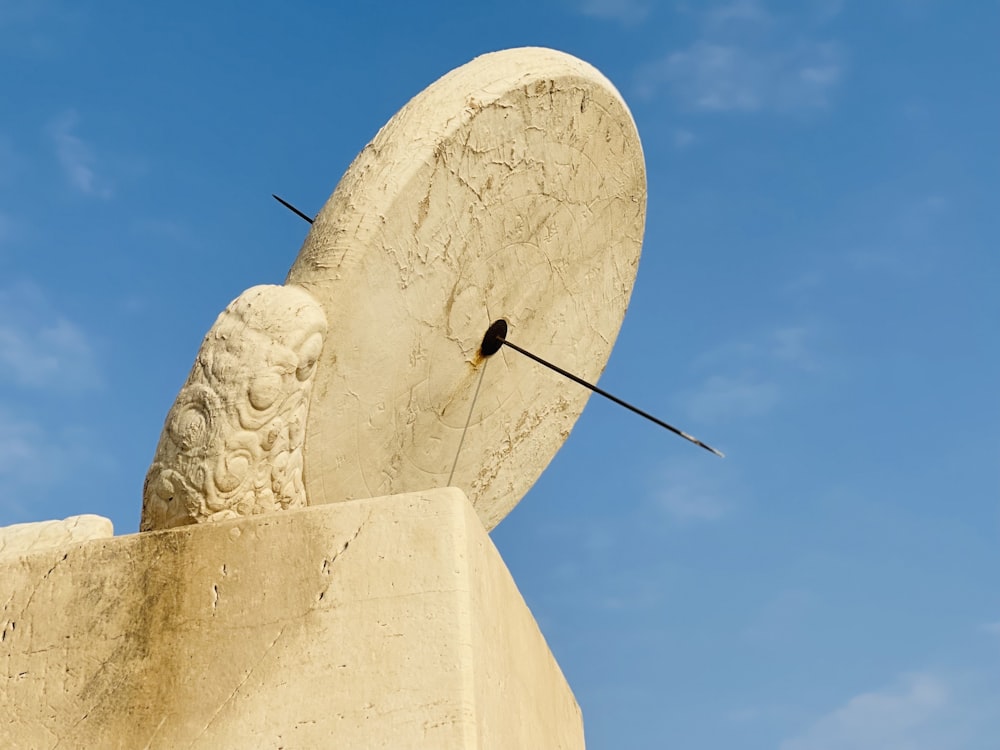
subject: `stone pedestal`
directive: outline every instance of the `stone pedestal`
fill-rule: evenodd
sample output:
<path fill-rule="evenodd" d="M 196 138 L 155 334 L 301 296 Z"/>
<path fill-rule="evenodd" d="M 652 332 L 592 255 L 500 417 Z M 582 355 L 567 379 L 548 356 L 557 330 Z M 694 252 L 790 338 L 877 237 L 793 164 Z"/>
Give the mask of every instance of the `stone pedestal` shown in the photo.
<path fill-rule="evenodd" d="M 0 560 L 0 748 L 272 748 L 581 749 L 584 745 L 580 710 L 518 590 L 468 501 L 458 489 L 442 489 L 149 533 L 83 542 Z"/>

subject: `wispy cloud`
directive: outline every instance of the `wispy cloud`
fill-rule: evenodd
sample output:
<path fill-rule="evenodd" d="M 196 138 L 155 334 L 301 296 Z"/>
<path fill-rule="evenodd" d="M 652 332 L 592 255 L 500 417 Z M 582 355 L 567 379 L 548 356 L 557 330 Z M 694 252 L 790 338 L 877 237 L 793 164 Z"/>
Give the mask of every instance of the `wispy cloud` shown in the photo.
<path fill-rule="evenodd" d="M 84 475 L 95 478 L 111 469 L 114 464 L 110 454 L 95 447 L 101 445 L 92 432 L 84 428 L 67 426 L 49 427 L 40 420 L 21 417 L 0 403 L 0 526 L 30 520 L 38 520 L 36 502 L 38 495 L 76 476 Z"/>
<path fill-rule="evenodd" d="M 70 184 L 85 195 L 108 199 L 112 193 L 111 186 L 96 173 L 97 159 L 93 148 L 76 133 L 79 122 L 79 116 L 74 110 L 70 110 L 51 121 L 46 129 L 54 145 L 56 156 Z"/>
<path fill-rule="evenodd" d="M 780 401 L 780 391 L 775 383 L 762 380 L 751 373 L 737 376 L 716 375 L 709 378 L 695 391 L 686 396 L 687 411 L 698 421 L 713 422 L 725 418 L 758 416 L 768 412 Z"/>
<path fill-rule="evenodd" d="M 715 28 L 733 23 L 768 23 L 771 17 L 758 0 L 732 0 L 732 2 L 714 6 L 705 11 L 703 19 L 705 25 Z"/>
<path fill-rule="evenodd" d="M 94 351 L 89 339 L 81 328 L 54 310 L 38 288 L 28 284 L 22 284 L 0 289 L 0 382 L 7 381 L 23 387 L 70 391 L 92 388 L 100 384 L 101 380 Z"/>
<path fill-rule="evenodd" d="M 56 0 L 1 0 L 0 5 L 0 57 L 13 56 L 32 58 L 49 58 L 62 50 L 59 41 L 67 31 L 77 27 L 84 12 L 74 4 L 65 4 Z"/>
<path fill-rule="evenodd" d="M 615 21 L 627 25 L 635 24 L 643 20 L 648 16 L 651 9 L 650 3 L 643 0 L 583 0 L 579 6 L 580 12 L 588 16 Z"/>
<path fill-rule="evenodd" d="M 711 423 L 726 419 L 756 417 L 769 413 L 780 403 L 790 376 L 820 371 L 811 343 L 816 331 L 806 325 L 786 325 L 731 341 L 702 354 L 695 363 L 696 369 L 709 373 L 698 386 L 683 393 L 680 404 L 694 421 Z"/>
<path fill-rule="evenodd" d="M 733 495 L 719 475 L 700 468 L 699 464 L 686 461 L 669 461 L 656 475 L 652 499 L 657 509 L 675 521 L 684 523 L 717 521 L 723 518 L 733 509 Z"/>
<path fill-rule="evenodd" d="M 599 608 L 610 611 L 626 611 L 634 613 L 659 606 L 664 601 L 664 589 L 662 581 L 655 576 L 633 575 L 621 581 L 615 593 L 598 600 L 596 603 Z"/>
<path fill-rule="evenodd" d="M 0 477 L 6 481 L 11 480 L 21 483 L 26 480 L 36 480 L 50 475 L 45 469 L 45 452 L 44 447 L 48 442 L 40 425 L 34 422 L 20 420 L 0 407 Z"/>
<path fill-rule="evenodd" d="M 697 140 L 695 134 L 688 130 L 684 129 L 676 129 L 673 134 L 673 144 L 676 149 L 685 149 L 694 144 Z"/>
<path fill-rule="evenodd" d="M 938 194 L 900 199 L 879 218 L 884 223 L 880 230 L 873 232 L 874 238 L 871 244 L 850 250 L 844 256 L 851 270 L 863 273 L 880 272 L 896 278 L 910 278 L 931 273 L 949 245 L 947 226 L 952 203 L 945 197 Z"/>
<path fill-rule="evenodd" d="M 988 623 L 981 625 L 983 631 L 991 635 L 995 636 L 1000 637 L 1000 620 Z"/>
<path fill-rule="evenodd" d="M 777 360 L 794 366 L 802 370 L 812 371 L 817 369 L 818 365 L 809 345 L 809 340 L 814 333 L 807 326 L 798 325 L 778 328 L 770 332 L 766 340 L 766 345 L 770 354 Z"/>
<path fill-rule="evenodd" d="M 847 701 L 844 705 L 819 719 L 803 733 L 782 743 L 779 750 L 890 750 L 895 749 L 919 750 L 952 746 L 938 744 L 942 737 L 927 733 L 927 729 L 948 709 L 952 698 L 950 687 L 937 676 L 925 672 L 904 677 L 898 684 L 881 690 L 859 694 Z"/>
<path fill-rule="evenodd" d="M 832 94 L 844 75 L 845 54 L 841 45 L 834 41 L 813 38 L 810 32 L 813 24 L 806 19 L 772 14 L 759 2 L 741 0 L 714 7 L 702 14 L 702 36 L 687 47 L 641 67 L 638 74 L 638 92 L 649 97 L 666 88 L 686 109 L 707 112 L 801 112 L 830 106 Z"/>
<path fill-rule="evenodd" d="M 956 236 L 961 230 L 954 199 L 940 192 L 915 192 L 908 186 L 891 185 L 887 188 L 882 186 L 854 196 L 851 206 L 837 213 L 837 225 L 848 228 L 842 236 L 834 236 L 827 248 L 804 255 L 805 265 L 784 284 L 784 291 L 801 299 L 810 298 L 819 289 L 855 283 L 858 277 L 883 279 L 893 282 L 924 278 L 938 270 L 945 260 L 951 260 L 956 246 Z"/>
<path fill-rule="evenodd" d="M 820 597 L 812 591 L 801 588 L 784 588 L 775 592 L 759 604 L 750 617 L 742 632 L 743 637 L 754 644 L 780 644 L 807 628 L 811 617 L 815 617 Z"/>

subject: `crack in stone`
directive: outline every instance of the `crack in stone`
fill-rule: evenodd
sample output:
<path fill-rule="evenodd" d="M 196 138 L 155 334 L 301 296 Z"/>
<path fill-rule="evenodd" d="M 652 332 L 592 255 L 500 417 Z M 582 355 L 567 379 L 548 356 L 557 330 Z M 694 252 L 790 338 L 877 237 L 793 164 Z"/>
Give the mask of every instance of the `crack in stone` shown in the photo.
<path fill-rule="evenodd" d="M 239 691 L 246 683 L 284 634 L 293 621 L 285 623 L 271 642 L 265 649 L 258 660 L 252 665 L 243 678 L 236 686 L 226 699 L 222 701 L 210 718 L 208 722 L 193 740 L 189 747 L 195 747 L 200 739 L 205 735 L 221 712 L 234 698 Z"/>
<path fill-rule="evenodd" d="M 321 567 L 321 573 L 324 575 L 330 575 L 332 571 L 333 565 L 345 552 L 348 548 L 358 537 L 371 520 L 371 512 L 369 512 L 351 536 L 345 540 L 338 550 L 328 557 L 324 557 Z M 323 601 L 333 585 L 332 583 L 318 593 L 316 600 L 317 603 Z M 313 609 L 310 608 L 303 616 Z"/>
<path fill-rule="evenodd" d="M 56 561 L 32 588 L 32 591 L 24 605 L 20 609 L 20 614 L 23 615 L 28 611 L 39 588 L 50 576 L 62 562 L 68 558 L 69 552 L 63 554 L 61 558 Z"/>

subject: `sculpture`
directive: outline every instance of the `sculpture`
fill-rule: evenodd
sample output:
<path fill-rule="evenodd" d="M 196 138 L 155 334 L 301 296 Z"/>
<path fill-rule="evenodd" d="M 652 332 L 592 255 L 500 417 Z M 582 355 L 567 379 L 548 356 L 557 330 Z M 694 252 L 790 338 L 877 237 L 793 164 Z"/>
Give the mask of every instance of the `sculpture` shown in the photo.
<path fill-rule="evenodd" d="M 488 326 L 502 317 L 517 342 L 592 382 L 604 368 L 624 316 L 638 266 L 645 216 L 646 184 L 642 150 L 631 114 L 615 87 L 594 67 L 563 52 L 525 47 L 485 55 L 445 75 L 402 108 L 356 158 L 317 217 L 288 276 L 286 288 L 311 315 L 305 328 L 281 318 L 289 311 L 268 301 L 247 332 L 230 320 L 250 315 L 251 305 L 236 301 L 208 335 L 192 374 L 171 412 L 144 491 L 143 530 L 252 513 L 453 486 L 463 489 L 486 529 L 494 528 L 530 488 L 564 442 L 589 397 L 588 391 L 505 351 L 488 358 L 479 350 Z M 275 376 L 251 340 L 288 347 L 316 365 L 304 381 Z M 283 406 L 255 407 L 258 378 Z M 324 313 L 338 327 L 323 346 L 318 322 Z"/>
<path fill-rule="evenodd" d="M 304 433 L 317 360 L 322 349 L 327 327 L 324 311 L 308 293 L 296 286 L 256 286 L 244 292 L 223 311 L 204 339 L 191 372 L 166 418 L 166 423 L 144 485 L 141 530 L 159 529 L 191 523 L 302 507 L 307 504 L 303 480 Z"/>

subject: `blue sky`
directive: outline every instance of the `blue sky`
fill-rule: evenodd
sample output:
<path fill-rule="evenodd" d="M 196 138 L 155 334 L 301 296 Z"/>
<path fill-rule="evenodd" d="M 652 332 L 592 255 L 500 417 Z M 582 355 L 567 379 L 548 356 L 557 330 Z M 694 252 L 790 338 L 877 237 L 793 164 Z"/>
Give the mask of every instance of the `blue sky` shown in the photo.
<path fill-rule="evenodd" d="M 0 525 L 91 512 L 111 517 L 119 534 L 137 530 L 142 482 L 167 412 L 215 315 L 245 287 L 282 281 L 305 235 L 305 225 L 269 198 L 276 191 L 309 213 L 317 212 L 354 156 L 395 111 L 434 79 L 483 52 L 528 44 L 559 48 L 593 63 L 617 85 L 633 110 L 647 158 L 649 202 L 645 244 L 633 300 L 601 385 L 726 451 L 722 461 L 608 404 L 592 399 L 565 446 L 535 487 L 493 535 L 583 707 L 589 748 L 994 750 L 1000 746 L 1000 398 L 998 212 L 1000 185 L 998 3 L 925 0 L 663 3 L 636 0 L 514 0 L 495 4 L 191 3 L 0 1 Z"/>

